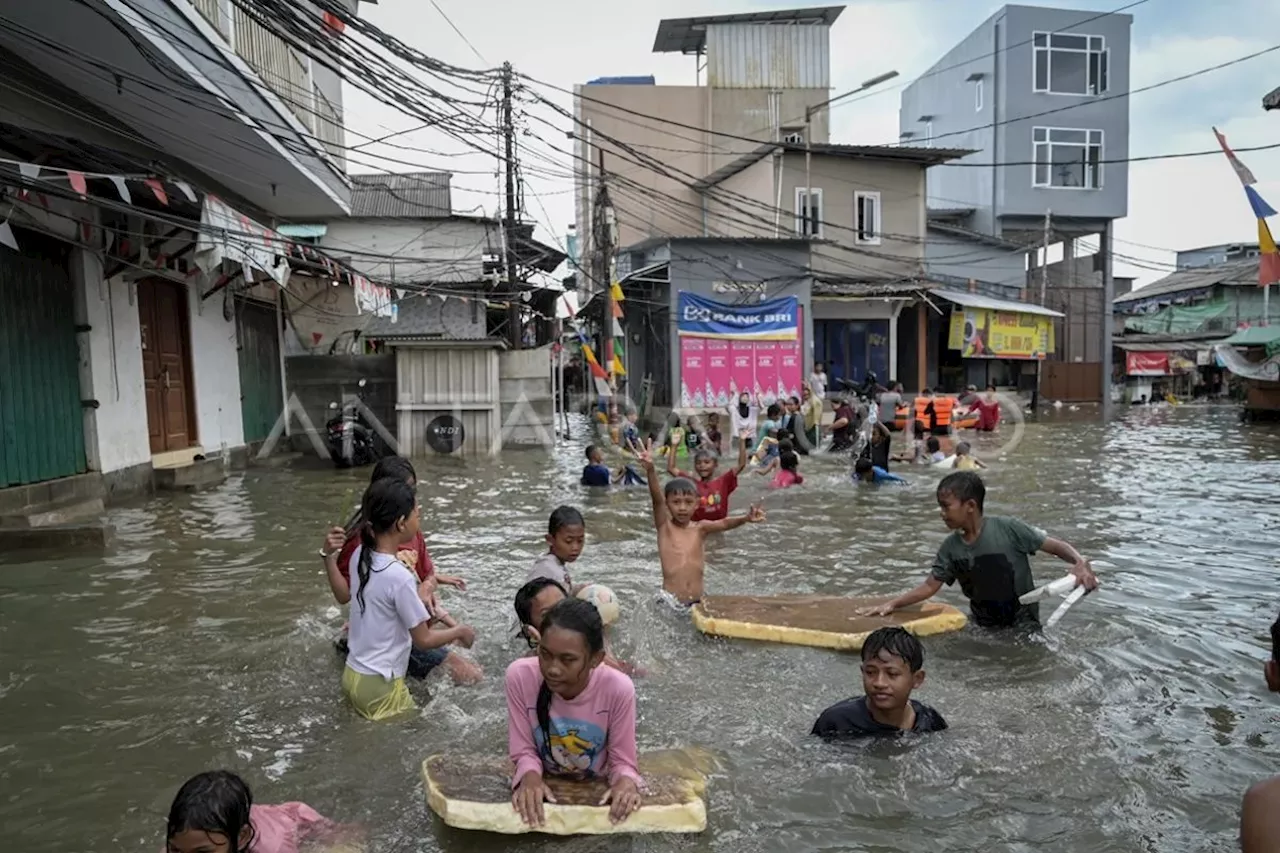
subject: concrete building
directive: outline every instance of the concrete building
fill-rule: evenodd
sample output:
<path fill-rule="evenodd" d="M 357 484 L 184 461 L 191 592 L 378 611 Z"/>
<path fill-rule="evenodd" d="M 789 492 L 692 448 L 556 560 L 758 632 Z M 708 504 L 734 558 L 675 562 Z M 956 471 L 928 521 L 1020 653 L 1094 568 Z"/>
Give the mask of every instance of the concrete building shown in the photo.
<path fill-rule="evenodd" d="M 11 237 L 0 241 L 0 360 L 7 369 L 0 390 L 7 446 L 0 468 L 0 515 L 6 518 L 35 506 L 67 503 L 91 512 L 105 498 L 149 488 L 153 482 L 180 486 L 198 482 L 268 435 L 284 404 L 280 359 L 280 297 L 291 261 L 287 242 L 272 227 L 278 218 L 345 215 L 349 208 L 349 184 L 343 171 L 340 80 L 227 0 L 182 3 L 94 1 L 68 4 L 8 4 L 0 51 L 8 84 L 0 94 L 0 171 L 12 191 L 4 201 Z M 325 34 L 341 23 L 303 6 L 299 21 Z"/>
<path fill-rule="evenodd" d="M 984 22 L 903 92 L 900 110 L 900 134 L 905 143 L 943 144 L 978 152 L 929 172 L 928 194 L 930 207 L 973 210 L 960 224 L 971 230 L 1030 246 L 1063 244 L 1064 257 L 1075 260 L 1077 239 L 1098 235 L 1101 279 L 1059 281 L 1045 303 L 1066 313 L 1061 328 L 1071 327 L 1073 313 L 1102 328 L 1095 336 L 1058 334 L 1053 377 L 1075 388 L 1088 388 L 1087 397 L 1100 400 L 1110 358 L 1111 222 L 1127 214 L 1129 131 L 1128 107 L 1130 15 L 1008 5 Z"/>
<path fill-rule="evenodd" d="M 1180 270 L 1219 265 L 1237 261 L 1246 261 L 1259 258 L 1260 251 L 1258 242 L 1244 243 L 1222 244 L 1177 251 L 1175 261 L 1176 268 Z"/>

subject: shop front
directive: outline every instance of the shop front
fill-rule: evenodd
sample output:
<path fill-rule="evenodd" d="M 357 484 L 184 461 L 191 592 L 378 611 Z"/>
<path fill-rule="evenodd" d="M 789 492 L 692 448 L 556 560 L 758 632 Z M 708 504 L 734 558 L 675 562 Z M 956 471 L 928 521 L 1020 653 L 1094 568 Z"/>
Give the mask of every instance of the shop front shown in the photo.
<path fill-rule="evenodd" d="M 958 391 L 971 384 L 981 389 L 991 385 L 1029 390 L 1035 386 L 1036 365 L 1055 349 L 1053 319 L 1063 314 L 1039 306 L 1001 300 L 976 294 L 933 290 L 933 294 L 953 303 L 948 324 L 946 346 L 940 349 L 939 382 L 943 390 Z"/>
<path fill-rule="evenodd" d="M 1132 404 L 1139 404 L 1172 398 L 1184 399 L 1192 397 L 1194 389 L 1200 381 L 1199 369 L 1193 353 L 1174 350 L 1163 350 L 1140 344 L 1118 344 L 1124 355 L 1125 383 L 1123 401 Z"/>
<path fill-rule="evenodd" d="M 677 328 L 680 344 L 680 358 L 676 366 L 679 407 L 687 409 L 718 409 L 728 407 L 742 392 L 750 393 L 766 406 L 782 398 L 800 395 L 804 363 L 801 337 L 802 309 L 796 297 L 784 297 L 751 304 L 726 304 L 686 291 L 679 291 Z"/>

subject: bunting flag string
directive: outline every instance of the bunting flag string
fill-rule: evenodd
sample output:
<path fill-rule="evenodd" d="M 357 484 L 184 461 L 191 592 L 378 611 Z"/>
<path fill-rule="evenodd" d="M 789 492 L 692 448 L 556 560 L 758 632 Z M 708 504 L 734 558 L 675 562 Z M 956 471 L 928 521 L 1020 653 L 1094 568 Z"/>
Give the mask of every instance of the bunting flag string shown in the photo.
<path fill-rule="evenodd" d="M 1246 197 L 1257 222 L 1259 249 L 1259 286 L 1266 287 L 1280 282 L 1280 252 L 1266 220 L 1278 213 L 1258 193 L 1254 187 L 1257 182 L 1252 172 L 1239 159 L 1229 146 L 1225 136 L 1216 128 L 1212 128 L 1215 136 L 1245 191 Z"/>

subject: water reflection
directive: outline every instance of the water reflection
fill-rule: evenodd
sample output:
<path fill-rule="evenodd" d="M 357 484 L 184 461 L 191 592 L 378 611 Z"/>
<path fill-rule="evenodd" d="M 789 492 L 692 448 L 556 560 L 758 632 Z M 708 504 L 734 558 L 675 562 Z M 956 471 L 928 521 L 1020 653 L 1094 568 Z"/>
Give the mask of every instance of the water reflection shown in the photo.
<path fill-rule="evenodd" d="M 1248 782 L 1276 769 L 1275 711 L 1262 695 L 1259 670 L 1266 626 L 1275 618 L 1280 442 L 1277 432 L 1239 425 L 1228 411 L 1169 409 L 1129 412 L 1107 427 L 1067 412 L 1028 427 L 1021 444 L 987 473 L 990 512 L 1016 514 L 1111 562 L 1104 594 L 1089 597 L 1049 638 L 1012 643 L 974 632 L 929 640 L 924 698 L 952 723 L 945 736 L 832 749 L 805 736 L 820 709 L 858 690 L 855 660 L 828 652 L 708 639 L 650 601 L 660 576 L 644 490 L 585 495 L 576 484 L 583 454 L 577 444 L 554 459 L 530 451 L 479 463 L 424 459 L 419 468 L 429 546 L 441 571 L 469 578 L 469 593 L 450 598 L 451 609 L 483 632 L 475 651 L 489 678 L 477 689 L 432 680 L 419 717 L 400 725 L 368 725 L 343 706 L 331 638 L 343 616 L 329 598 L 315 550 L 323 525 L 348 511 L 366 473 L 298 470 L 240 473 L 214 492 L 162 498 L 111 512 L 118 539 L 106 558 L 62 557 L 4 565 L 0 579 L 0 813 L 13 850 L 156 849 L 168 800 L 187 775 L 225 765 L 246 774 L 261 801 L 304 799 L 323 812 L 370 826 L 377 851 L 617 850 L 762 851 L 894 850 L 1189 851 L 1230 849 L 1239 795 Z M 446 830 L 423 804 L 418 764 L 436 749 L 501 751 L 505 742 L 500 673 L 519 649 L 508 632 L 510 596 L 541 546 L 547 514 L 559 502 L 579 503 L 588 517 L 589 543 L 577 573 L 612 586 L 627 606 L 618 646 L 653 673 L 639 683 L 641 748 L 704 746 L 713 762 L 707 834 L 685 839 L 504 839 Z M 764 478 L 746 478 L 736 505 L 763 498 L 771 522 L 735 531 L 708 546 L 709 591 L 890 593 L 917 582 L 945 533 L 932 497 L 937 474 L 912 471 L 907 489 L 853 488 L 838 460 L 805 459 L 805 487 L 767 494 Z M 1041 558 L 1037 576 L 1052 579 L 1062 568 Z M 995 448 L 979 439 L 974 451 L 994 459 Z"/>

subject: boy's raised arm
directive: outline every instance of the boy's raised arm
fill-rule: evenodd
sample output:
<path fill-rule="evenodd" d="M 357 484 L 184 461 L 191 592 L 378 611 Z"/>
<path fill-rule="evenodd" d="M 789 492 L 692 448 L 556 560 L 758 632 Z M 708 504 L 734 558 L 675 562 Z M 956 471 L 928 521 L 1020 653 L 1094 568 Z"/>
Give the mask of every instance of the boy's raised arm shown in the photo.
<path fill-rule="evenodd" d="M 652 448 L 647 448 L 640 453 L 639 458 L 644 467 L 652 504 L 652 510 L 655 527 L 660 528 L 667 522 L 668 518 L 665 499 L 656 470 L 652 455 Z"/>
<path fill-rule="evenodd" d="M 699 529 L 704 533 L 720 532 L 734 529 L 748 523 L 759 523 L 766 520 L 766 515 L 761 504 L 757 503 L 752 505 L 747 513 L 739 516 L 733 516 L 714 521 L 704 521 L 699 523 Z"/>

